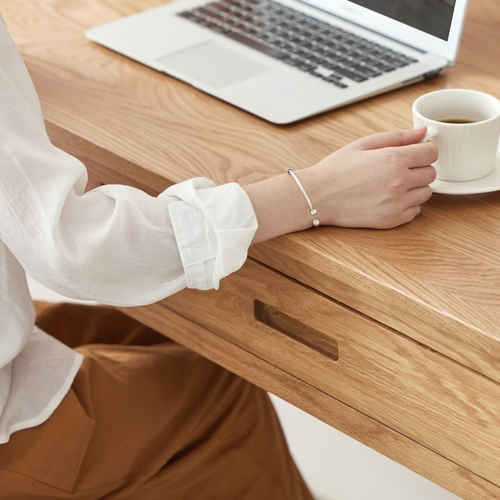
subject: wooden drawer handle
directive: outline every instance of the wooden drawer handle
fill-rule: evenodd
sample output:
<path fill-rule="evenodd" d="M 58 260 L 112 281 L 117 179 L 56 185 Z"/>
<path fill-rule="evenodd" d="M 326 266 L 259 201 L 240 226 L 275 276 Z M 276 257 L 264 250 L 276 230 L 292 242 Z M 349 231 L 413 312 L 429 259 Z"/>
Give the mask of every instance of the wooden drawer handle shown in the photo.
<path fill-rule="evenodd" d="M 291 338 L 323 354 L 336 361 L 339 359 L 338 343 L 315 329 L 285 314 L 274 307 L 264 303 L 257 299 L 254 299 L 254 313 L 255 319 L 264 324 L 279 331 Z"/>

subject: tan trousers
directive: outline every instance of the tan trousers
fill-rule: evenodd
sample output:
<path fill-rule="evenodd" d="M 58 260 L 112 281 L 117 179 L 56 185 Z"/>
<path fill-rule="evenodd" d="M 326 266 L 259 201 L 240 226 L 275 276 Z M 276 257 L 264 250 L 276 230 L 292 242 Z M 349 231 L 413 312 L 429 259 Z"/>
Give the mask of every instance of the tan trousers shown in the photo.
<path fill-rule="evenodd" d="M 311 496 L 290 455 L 277 417 L 265 392 L 120 313 L 112 309 L 63 304 L 51 307 L 38 304 L 38 325 L 86 357 L 69 393 L 49 420 L 40 426 L 15 433 L 8 444 L 0 445 L 0 498 L 11 500 L 38 499 L 125 500 L 312 500 Z"/>

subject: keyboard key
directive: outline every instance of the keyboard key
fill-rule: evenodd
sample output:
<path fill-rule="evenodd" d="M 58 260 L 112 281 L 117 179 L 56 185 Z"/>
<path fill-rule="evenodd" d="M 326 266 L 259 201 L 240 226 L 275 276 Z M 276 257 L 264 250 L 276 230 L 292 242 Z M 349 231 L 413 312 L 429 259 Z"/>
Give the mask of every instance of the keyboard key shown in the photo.
<path fill-rule="evenodd" d="M 332 56 L 331 54 L 328 55 L 329 59 L 333 60 L 335 62 L 347 67 L 351 66 L 351 62 L 349 59 L 342 56 L 337 53 Z"/>
<path fill-rule="evenodd" d="M 301 62 L 299 57 L 292 55 L 286 55 L 282 60 L 282 62 L 284 62 L 292 66 L 296 66 Z"/>
<path fill-rule="evenodd" d="M 325 78 L 326 81 L 339 88 L 344 89 L 348 88 L 348 85 L 345 83 L 335 78 L 327 77 L 329 78 Z"/>
<path fill-rule="evenodd" d="M 367 80 L 368 80 L 368 78 L 364 76 L 358 74 L 344 67 L 340 66 L 337 67 L 337 72 L 341 75 L 350 79 L 356 82 L 361 83 Z"/>
<path fill-rule="evenodd" d="M 315 55 L 311 54 L 308 56 L 308 60 L 312 62 L 312 63 L 316 65 L 320 65 L 322 60 L 321 58 Z"/>
<path fill-rule="evenodd" d="M 226 5 L 221 2 L 217 2 L 209 5 L 214 9 L 217 10 L 226 14 L 230 14 L 231 12 L 231 11 Z"/>
<path fill-rule="evenodd" d="M 342 80 L 342 76 L 337 74 L 331 69 L 330 69 L 325 66 L 321 66 L 321 65 L 316 67 L 313 71 L 316 74 L 325 78 L 338 80 Z"/>
<path fill-rule="evenodd" d="M 373 67 L 379 70 L 383 73 L 388 73 L 394 71 L 396 68 L 386 65 L 382 63 L 376 63 L 378 64 L 374 64 Z"/>
<path fill-rule="evenodd" d="M 248 46 L 273 58 L 281 58 L 285 56 L 284 52 L 280 50 L 266 44 L 262 43 L 247 36 L 241 33 L 230 32 L 226 35 L 232 39 Z"/>
<path fill-rule="evenodd" d="M 373 77 L 380 76 L 381 73 L 378 71 L 369 67 L 370 66 L 355 63 L 350 66 L 350 68 L 358 73 L 368 77 Z"/>

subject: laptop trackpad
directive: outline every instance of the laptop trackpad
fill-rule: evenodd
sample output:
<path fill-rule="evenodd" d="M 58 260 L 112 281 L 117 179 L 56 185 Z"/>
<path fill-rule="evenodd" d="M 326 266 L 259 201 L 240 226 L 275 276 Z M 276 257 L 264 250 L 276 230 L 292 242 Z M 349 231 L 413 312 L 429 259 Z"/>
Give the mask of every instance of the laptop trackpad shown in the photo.
<path fill-rule="evenodd" d="M 216 89 L 221 88 L 241 82 L 265 72 L 269 67 L 245 56 L 240 52 L 229 48 L 224 45 L 212 40 L 186 48 L 164 56 L 158 59 L 167 72 L 173 72 L 187 79 L 191 79 L 204 85 Z"/>

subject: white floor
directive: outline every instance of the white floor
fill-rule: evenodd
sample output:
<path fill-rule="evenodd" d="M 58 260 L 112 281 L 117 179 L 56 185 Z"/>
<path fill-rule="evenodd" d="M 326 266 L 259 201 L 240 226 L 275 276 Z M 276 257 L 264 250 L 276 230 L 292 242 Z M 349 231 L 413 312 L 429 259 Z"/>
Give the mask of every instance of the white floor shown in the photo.
<path fill-rule="evenodd" d="M 283 425 L 293 455 L 317 500 L 461 500 L 454 495 L 398 464 L 377 453 L 340 432 L 275 396 L 271 395 Z M 30 286 L 34 298 L 51 301 L 59 301 L 62 297 L 30 279 Z"/>

